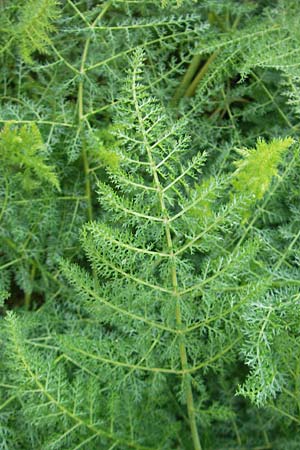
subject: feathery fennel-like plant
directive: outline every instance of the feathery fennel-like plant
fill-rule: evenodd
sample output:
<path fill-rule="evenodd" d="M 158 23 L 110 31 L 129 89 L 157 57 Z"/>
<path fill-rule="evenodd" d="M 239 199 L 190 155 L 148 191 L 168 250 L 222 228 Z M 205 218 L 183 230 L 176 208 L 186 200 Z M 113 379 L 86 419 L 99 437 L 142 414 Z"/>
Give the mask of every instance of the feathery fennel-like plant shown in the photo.
<path fill-rule="evenodd" d="M 0 214 L 0 293 L 5 319 L 1 328 L 0 403 L 0 447 L 11 449 L 120 449 L 133 448 L 163 449 L 298 448 L 299 406 L 298 328 L 299 318 L 299 147 L 297 141 L 298 90 L 297 65 L 300 61 L 296 1 L 281 1 L 270 7 L 267 2 L 138 2 L 32 1 L 25 4 L 16 0 L 1 4 L 2 53 L 0 158 L 2 183 Z M 10 303 L 26 305 L 13 313 L 5 312 Z"/>
<path fill-rule="evenodd" d="M 185 448 L 201 449 L 199 433 L 205 398 L 205 373 L 223 372 L 226 366 L 235 362 L 248 328 L 245 312 L 271 294 L 273 278 L 268 280 L 259 260 L 260 243 L 249 226 L 239 235 L 240 212 L 249 207 L 247 200 L 252 188 L 237 181 L 252 171 L 258 159 L 246 159 L 235 175 L 201 181 L 199 174 L 206 158 L 201 152 L 186 162 L 186 150 L 191 143 L 183 134 L 184 120 L 173 124 L 154 99 L 145 92 L 142 79 L 143 58 L 137 53 L 123 94 L 124 102 L 117 115 L 120 167 L 109 171 L 109 178 L 116 189 L 106 183 L 98 183 L 99 197 L 107 215 L 104 222 L 90 222 L 82 232 L 82 245 L 93 269 L 96 279 L 77 265 L 62 261 L 63 272 L 76 291 L 82 318 L 79 328 L 71 321 L 72 332 L 65 330 L 50 338 L 46 344 L 49 369 L 45 378 L 36 378 L 40 361 L 31 350 L 26 358 L 19 326 L 13 315 L 8 317 L 8 331 L 15 360 L 27 386 L 36 386 L 42 395 L 37 404 L 29 406 L 47 417 L 51 410 L 67 424 L 59 429 L 55 420 L 56 433 L 50 425 L 47 433 L 52 440 L 42 444 L 51 448 L 72 448 L 83 445 L 122 448 L 171 448 L 176 445 Z M 265 161 L 266 175 L 262 169 L 260 183 L 271 183 L 266 174 L 274 174 L 278 164 L 278 153 L 289 148 L 291 140 L 256 146 L 257 158 L 268 148 L 270 155 L 274 153 L 273 162 Z M 263 376 L 266 384 L 259 395 L 273 396 L 279 387 L 276 373 L 269 381 L 259 372 L 256 377 Z M 68 381 L 76 391 L 76 399 L 70 398 L 67 374 L 62 366 L 64 360 L 77 367 Z M 187 425 L 177 421 L 171 397 L 180 409 L 187 409 Z M 213 402 L 210 415 L 221 415 L 224 421 L 233 417 L 230 409 L 219 409 Z M 231 183 L 238 193 L 226 203 L 221 199 Z M 83 402 L 81 389 L 95 389 L 95 381 L 98 387 L 88 402 Z M 199 219 L 203 202 L 209 203 L 211 213 Z M 61 403 L 53 397 L 57 389 L 65 400 Z M 102 406 L 94 411 L 94 402 Z M 258 187 L 253 183 L 253 196 Z"/>

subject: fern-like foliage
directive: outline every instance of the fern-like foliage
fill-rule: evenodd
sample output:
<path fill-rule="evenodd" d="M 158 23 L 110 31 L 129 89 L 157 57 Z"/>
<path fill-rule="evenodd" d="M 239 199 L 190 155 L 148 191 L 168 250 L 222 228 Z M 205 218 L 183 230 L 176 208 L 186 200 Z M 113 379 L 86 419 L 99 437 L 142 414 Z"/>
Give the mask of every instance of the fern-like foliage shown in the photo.
<path fill-rule="evenodd" d="M 34 180 L 35 177 L 40 181 L 48 182 L 59 190 L 59 181 L 52 167 L 45 164 L 43 156 L 41 152 L 44 146 L 40 133 L 35 123 L 28 125 L 23 125 L 20 129 L 6 124 L 0 134 L 0 158 L 4 171 L 11 170 L 18 170 L 22 171 L 22 176 L 21 180 L 25 188 L 29 188 L 34 187 L 36 183 Z"/>
<path fill-rule="evenodd" d="M 282 155 L 290 146 L 294 142 L 290 137 L 283 140 L 275 140 L 269 144 L 263 141 L 258 141 L 256 150 L 239 150 L 244 159 L 236 163 L 238 168 L 234 180 L 233 185 L 236 190 L 245 194 L 251 195 L 256 199 L 261 199 L 268 189 L 272 179 L 278 172 L 278 164 L 282 159 Z"/>
<path fill-rule="evenodd" d="M 59 2 L 56 0 L 29 0 L 20 8 L 19 21 L 17 27 L 18 35 L 18 39 L 17 39 L 21 55 L 25 62 L 33 64 L 32 55 L 36 51 L 43 54 L 48 53 L 48 47 L 51 41 L 49 34 L 55 30 L 53 23 L 59 16 Z"/>
<path fill-rule="evenodd" d="M 95 276 L 64 260 L 61 264 L 64 275 L 74 287 L 81 318 L 77 325 L 70 322 L 66 331 L 51 336 L 48 343 L 41 335 L 41 352 L 27 345 L 15 316 L 8 317 L 9 352 L 13 357 L 13 366 L 18 367 L 18 383 L 27 386 L 27 399 L 31 420 L 34 414 L 38 428 L 44 427 L 46 418 L 53 414 L 58 420 L 48 422 L 47 439 L 34 443 L 45 448 L 109 447 L 120 448 L 200 448 L 208 409 L 211 421 L 220 420 L 230 421 L 234 417 L 231 407 L 208 402 L 207 376 L 223 372 L 228 365 L 235 363 L 241 350 L 250 343 L 249 311 L 264 302 L 268 305 L 272 281 L 259 262 L 263 242 L 247 228 L 239 237 L 240 212 L 243 208 L 243 196 L 239 195 L 225 202 L 219 200 L 231 182 L 230 177 L 209 179 L 202 172 L 206 154 L 196 153 L 188 162 L 186 157 L 191 141 L 184 135 L 185 120 L 174 122 L 144 88 L 142 74 L 145 57 L 137 51 L 128 75 L 121 104 L 116 115 L 115 133 L 119 148 L 120 166 L 109 169 L 108 183 L 98 182 L 99 199 L 106 213 L 104 221 L 91 222 L 82 229 L 81 241 Z M 259 378 L 259 393 L 252 398 L 258 402 L 279 390 L 282 380 L 275 374 L 270 378 L 252 373 L 241 393 L 253 392 L 258 376 L 264 377 L 265 387 Z M 265 157 L 267 144 L 259 144 L 256 151 L 266 180 L 274 174 L 274 166 Z M 251 322 L 255 330 L 265 329 L 265 321 L 270 318 L 269 308 L 254 316 L 255 323 Z M 245 359 L 258 372 L 263 355 L 264 339 L 259 344 L 260 359 Z M 236 177 L 241 177 L 249 171 L 250 163 L 247 153 Z M 244 185 L 244 194 L 256 195 L 257 187 L 255 182 L 252 187 Z M 210 213 L 199 219 L 200 208 L 208 204 Z M 176 418 L 176 409 L 186 416 L 186 423 Z M 39 364 L 49 368 L 39 375 Z M 269 365 L 263 364 L 264 375 L 270 372 Z M 69 376 L 64 363 L 73 368 Z M 271 154 L 274 141 L 268 148 Z"/>
<path fill-rule="evenodd" d="M 299 338 L 299 160 L 298 125 L 299 111 L 299 3 L 295 0 L 241 2 L 232 0 L 134 2 L 117 0 L 101 3 L 92 0 L 0 2 L 1 51 L 0 96 L 0 304 L 0 449 L 115 449 L 242 450 L 299 448 Z"/>

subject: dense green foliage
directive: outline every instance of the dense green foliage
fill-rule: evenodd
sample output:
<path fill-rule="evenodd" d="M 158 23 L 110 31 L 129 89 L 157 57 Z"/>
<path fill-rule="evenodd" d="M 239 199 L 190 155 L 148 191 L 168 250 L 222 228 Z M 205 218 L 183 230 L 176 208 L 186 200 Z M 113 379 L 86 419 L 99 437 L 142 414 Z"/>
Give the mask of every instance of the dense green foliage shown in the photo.
<path fill-rule="evenodd" d="M 0 2 L 1 69 L 0 74 L 0 403 L 0 450 L 58 449 L 239 450 L 300 448 L 300 294 L 299 290 L 300 234 L 299 146 L 300 84 L 300 6 L 297 0 L 108 1 L 103 3 L 92 0 L 4 0 Z"/>

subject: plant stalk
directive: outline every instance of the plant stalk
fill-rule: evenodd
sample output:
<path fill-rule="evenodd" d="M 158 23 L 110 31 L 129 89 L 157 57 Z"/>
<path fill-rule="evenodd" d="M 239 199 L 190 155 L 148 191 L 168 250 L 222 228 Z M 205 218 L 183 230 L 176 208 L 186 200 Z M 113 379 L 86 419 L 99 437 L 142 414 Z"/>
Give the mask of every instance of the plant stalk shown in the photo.
<path fill-rule="evenodd" d="M 213 53 L 211 54 L 192 82 L 189 86 L 185 93 L 185 96 L 190 97 L 194 95 L 196 91 L 198 85 L 202 78 L 204 77 L 208 70 L 210 65 L 211 65 L 218 55 L 220 51 L 219 49 Z"/>
<path fill-rule="evenodd" d="M 198 54 L 193 56 L 192 60 L 185 74 L 174 95 L 171 101 L 171 106 L 175 107 L 183 96 L 184 96 L 186 91 L 192 80 L 198 68 L 201 61 L 201 55 Z"/>
<path fill-rule="evenodd" d="M 180 294 L 178 290 L 178 283 L 176 265 L 168 213 L 165 202 L 164 194 L 160 183 L 158 174 L 154 160 L 152 156 L 151 149 L 147 140 L 147 135 L 143 119 L 139 109 L 138 101 L 134 84 L 133 85 L 133 98 L 136 112 L 140 125 L 143 134 L 143 138 L 149 162 L 151 166 L 155 187 L 156 187 L 161 209 L 164 219 L 165 233 L 168 251 L 173 260 L 171 270 L 172 286 L 174 299 L 176 300 L 175 315 L 177 329 L 182 330 L 182 319 L 181 310 L 179 302 L 179 298 Z M 184 371 L 183 378 L 185 389 L 185 395 L 187 406 L 189 423 L 194 447 L 194 450 L 202 450 L 198 432 L 196 418 L 193 395 L 190 377 L 188 373 L 186 372 L 188 368 L 187 353 L 183 335 L 180 336 L 179 351 L 182 370 Z"/>
<path fill-rule="evenodd" d="M 85 43 L 81 61 L 80 72 L 80 79 L 78 89 L 78 116 L 79 130 L 81 130 L 84 121 L 87 121 L 87 119 L 84 115 L 83 100 L 83 88 L 85 72 L 85 65 L 86 61 L 91 40 L 91 37 L 88 37 Z M 85 147 L 83 144 L 82 154 L 83 166 L 85 178 L 85 191 L 87 199 L 87 212 L 88 220 L 92 221 L 93 217 L 92 196 L 91 189 L 90 174 L 90 170 L 87 152 Z M 112 2 L 107 2 L 101 11 L 91 25 L 91 29 L 93 29 L 109 8 Z"/>
<path fill-rule="evenodd" d="M 24 301 L 25 309 L 28 311 L 30 309 L 31 303 L 31 296 L 32 292 L 30 291 L 25 293 Z M 36 266 L 34 265 L 33 264 L 31 270 L 30 274 L 30 278 L 31 282 L 33 281 L 35 276 L 36 270 Z"/>

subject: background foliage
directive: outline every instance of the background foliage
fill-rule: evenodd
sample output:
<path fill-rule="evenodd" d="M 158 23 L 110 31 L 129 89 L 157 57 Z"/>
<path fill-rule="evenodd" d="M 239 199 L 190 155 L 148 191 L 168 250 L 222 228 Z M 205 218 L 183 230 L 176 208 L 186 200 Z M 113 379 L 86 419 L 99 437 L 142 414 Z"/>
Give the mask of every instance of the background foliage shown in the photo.
<path fill-rule="evenodd" d="M 299 120 L 300 10 L 298 0 L 258 1 L 220 0 L 111 1 L 1 0 L 0 5 L 1 72 L 0 77 L 0 310 L 0 449 L 217 449 L 298 449 L 300 444 L 299 237 Z"/>

